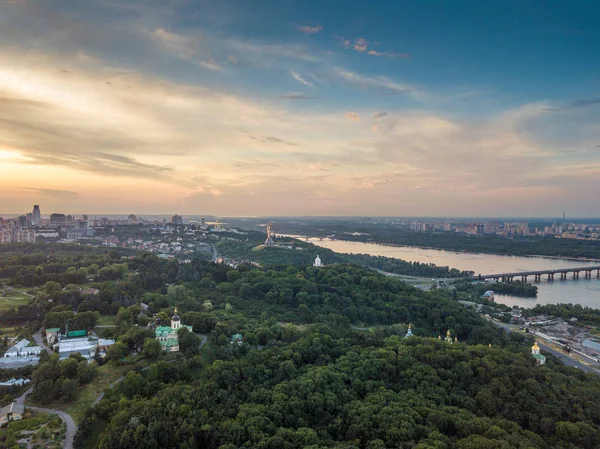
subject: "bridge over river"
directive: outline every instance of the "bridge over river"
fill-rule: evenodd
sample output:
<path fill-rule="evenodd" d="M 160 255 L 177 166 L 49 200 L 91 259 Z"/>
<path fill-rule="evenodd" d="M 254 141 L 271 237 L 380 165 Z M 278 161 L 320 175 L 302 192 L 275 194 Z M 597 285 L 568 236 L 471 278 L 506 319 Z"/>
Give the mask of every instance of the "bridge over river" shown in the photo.
<path fill-rule="evenodd" d="M 596 272 L 596 277 L 600 279 L 600 266 L 587 266 L 585 267 L 578 267 L 554 269 L 527 271 L 523 271 L 508 273 L 499 273 L 483 275 L 477 275 L 472 278 L 475 280 L 479 280 L 492 279 L 497 281 L 508 282 L 512 281 L 516 277 L 521 277 L 522 282 L 526 282 L 529 276 L 534 276 L 535 282 L 539 282 L 542 276 L 547 275 L 547 280 L 553 280 L 555 275 L 560 275 L 560 279 L 563 280 L 567 279 L 568 274 L 572 273 L 572 279 L 579 279 L 581 272 L 584 272 L 584 277 L 587 279 L 591 278 L 594 271 Z"/>

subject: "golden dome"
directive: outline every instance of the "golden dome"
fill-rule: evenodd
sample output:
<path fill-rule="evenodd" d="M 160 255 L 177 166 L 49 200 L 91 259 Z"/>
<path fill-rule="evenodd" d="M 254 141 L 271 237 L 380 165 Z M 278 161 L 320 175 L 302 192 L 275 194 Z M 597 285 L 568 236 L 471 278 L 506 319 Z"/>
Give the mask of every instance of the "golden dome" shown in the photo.
<path fill-rule="evenodd" d="M 540 349 L 537 343 L 537 341 L 535 341 L 533 347 L 532 345 L 532 350 L 538 350 Z"/>

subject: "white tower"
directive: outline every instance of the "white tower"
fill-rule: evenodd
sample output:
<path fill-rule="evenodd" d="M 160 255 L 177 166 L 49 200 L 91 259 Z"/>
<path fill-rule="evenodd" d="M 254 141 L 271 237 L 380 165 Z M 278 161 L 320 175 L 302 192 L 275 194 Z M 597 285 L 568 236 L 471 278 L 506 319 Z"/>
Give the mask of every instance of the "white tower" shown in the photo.
<path fill-rule="evenodd" d="M 180 327 L 181 329 L 181 320 L 177 313 L 177 308 L 175 308 L 175 312 L 171 320 L 171 328 L 175 330 L 178 330 Z"/>
<path fill-rule="evenodd" d="M 322 262 L 319 256 L 318 254 L 314 262 L 313 266 L 316 267 L 322 267 Z"/>

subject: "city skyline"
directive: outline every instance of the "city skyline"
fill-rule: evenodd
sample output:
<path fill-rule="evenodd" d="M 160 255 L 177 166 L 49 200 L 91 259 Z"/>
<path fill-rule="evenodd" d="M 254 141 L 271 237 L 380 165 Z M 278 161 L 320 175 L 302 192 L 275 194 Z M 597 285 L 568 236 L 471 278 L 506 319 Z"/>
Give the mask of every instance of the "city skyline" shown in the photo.
<path fill-rule="evenodd" d="M 52 213 L 99 214 L 255 216 L 560 217 L 594 218 L 600 215 L 600 97 L 600 62 L 592 56 L 600 53 L 600 40 L 594 24 L 600 16 L 600 7 L 592 2 L 503 2 L 496 4 L 460 2 L 384 2 L 369 10 L 357 3 L 287 1 L 264 5 L 217 1 L 117 2 L 106 0 L 82 3 L 13 0 L 0 2 L 0 213 L 24 214 L 38 203 L 46 216 Z"/>

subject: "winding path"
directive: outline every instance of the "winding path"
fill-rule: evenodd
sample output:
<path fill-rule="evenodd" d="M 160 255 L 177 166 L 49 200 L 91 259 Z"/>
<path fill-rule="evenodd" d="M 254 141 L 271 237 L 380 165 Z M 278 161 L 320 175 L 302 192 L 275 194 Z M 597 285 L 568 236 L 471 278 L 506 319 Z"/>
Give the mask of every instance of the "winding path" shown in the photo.
<path fill-rule="evenodd" d="M 73 443 L 75 434 L 77 430 L 77 426 L 73 420 L 70 415 L 65 412 L 57 410 L 31 406 L 26 407 L 30 410 L 38 412 L 42 412 L 56 415 L 60 417 L 66 425 L 67 429 L 64 442 L 63 443 L 63 449 L 73 449 Z"/>
<path fill-rule="evenodd" d="M 63 449 L 73 449 L 73 443 L 75 434 L 77 430 L 77 426 L 71 416 L 65 412 L 57 410 L 33 406 L 27 406 L 28 409 L 35 412 L 47 413 L 59 416 L 66 425 L 67 429 L 63 445 Z M 28 388 L 22 395 L 14 401 L 23 406 L 26 399 L 33 391 L 33 387 Z"/>

